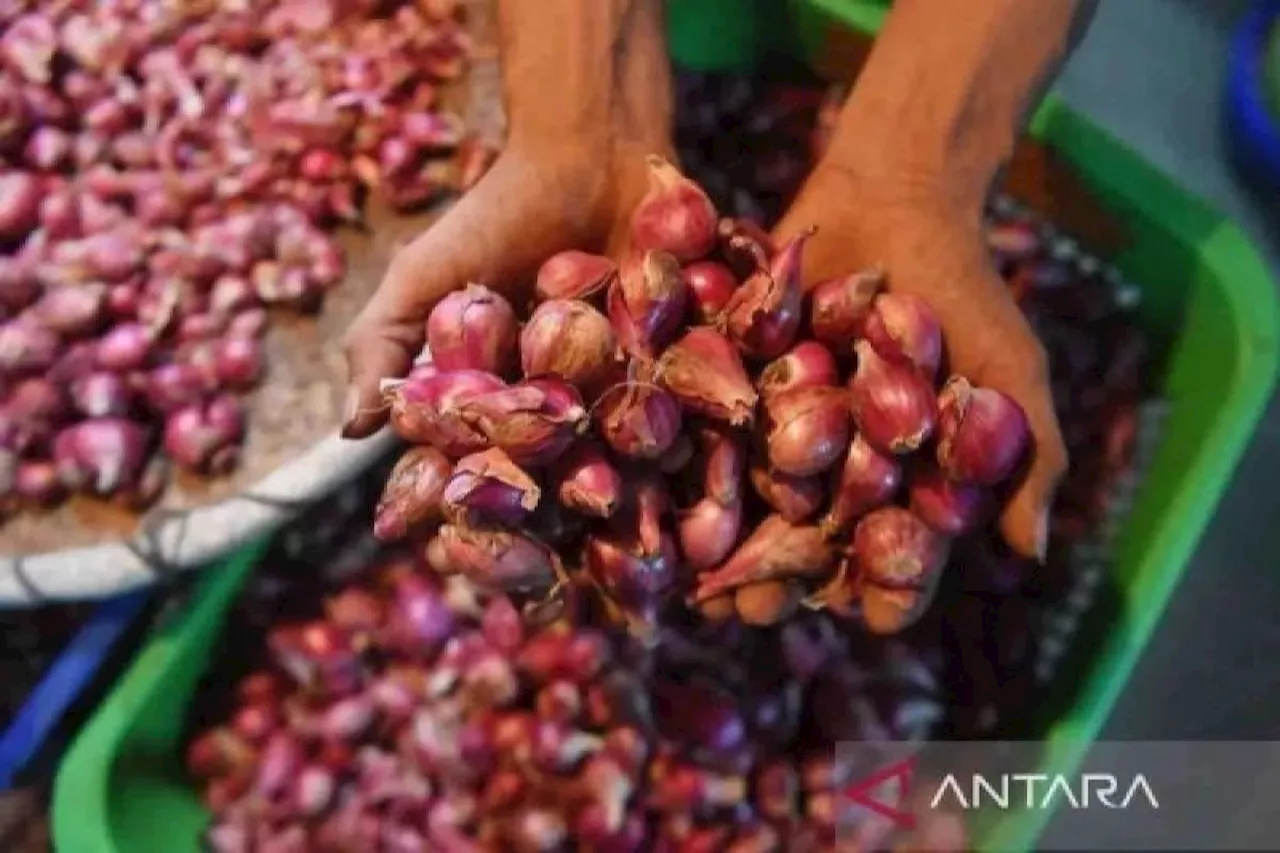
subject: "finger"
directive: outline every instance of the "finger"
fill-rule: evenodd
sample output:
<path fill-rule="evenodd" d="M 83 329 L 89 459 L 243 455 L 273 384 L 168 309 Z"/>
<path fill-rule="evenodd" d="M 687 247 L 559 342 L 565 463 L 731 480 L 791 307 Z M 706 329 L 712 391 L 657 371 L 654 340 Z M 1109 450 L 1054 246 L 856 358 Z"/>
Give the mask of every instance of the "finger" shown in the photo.
<path fill-rule="evenodd" d="M 1060 431 L 1047 383 L 1035 383 L 1019 389 L 1006 390 L 1023 406 L 1030 424 L 1032 439 L 1025 473 L 1002 512 L 1000 523 L 1001 532 L 1007 544 L 1017 553 L 1045 562 L 1054 494 L 1062 477 L 1067 469 L 1068 457 Z"/>
<path fill-rule="evenodd" d="M 478 215 L 489 192 L 482 191 L 484 181 L 437 223 L 395 255 L 381 284 L 348 330 L 344 346 L 348 369 L 348 387 L 344 409 L 342 435 L 349 438 L 362 438 L 375 432 L 387 420 L 379 385 L 384 378 L 404 376 L 424 344 L 426 317 L 443 296 L 471 281 L 491 282 L 506 271 L 490 249 L 506 230 L 506 218 L 500 218 L 491 223 L 482 222 Z"/>

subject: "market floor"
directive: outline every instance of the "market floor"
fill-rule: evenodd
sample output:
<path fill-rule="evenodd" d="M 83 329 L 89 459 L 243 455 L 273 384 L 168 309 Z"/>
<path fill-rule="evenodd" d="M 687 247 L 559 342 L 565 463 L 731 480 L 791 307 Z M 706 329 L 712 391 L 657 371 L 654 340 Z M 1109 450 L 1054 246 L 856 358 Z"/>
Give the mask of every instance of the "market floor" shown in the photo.
<path fill-rule="evenodd" d="M 1275 490 L 1280 478 L 1280 402 L 1275 397 L 1159 628 L 1102 736 L 1109 739 L 1216 739 L 1255 740 L 1280 738 L 1280 669 L 1274 663 L 1280 656 L 1280 572 L 1275 570 L 1280 547 Z M 1266 255 L 1276 278 L 1280 282 L 1280 205 L 1253 197 L 1228 163 L 1221 131 L 1220 97 L 1230 30 L 1246 4 L 1233 0 L 1112 0 L 1102 3 L 1088 37 L 1064 73 L 1059 88 L 1071 104 L 1111 130 L 1152 161 L 1237 221 Z M 1243 838 L 1257 807 L 1242 803 L 1237 814 L 1223 816 L 1224 838 Z"/>

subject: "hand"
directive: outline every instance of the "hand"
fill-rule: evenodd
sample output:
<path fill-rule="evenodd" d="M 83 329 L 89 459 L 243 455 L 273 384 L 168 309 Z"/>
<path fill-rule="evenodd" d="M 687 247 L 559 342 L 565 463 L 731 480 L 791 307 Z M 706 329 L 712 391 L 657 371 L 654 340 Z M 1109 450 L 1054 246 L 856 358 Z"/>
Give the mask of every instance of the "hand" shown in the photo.
<path fill-rule="evenodd" d="M 574 249 L 617 252 L 624 237 L 629 213 L 647 190 L 646 154 L 671 155 L 671 85 L 660 0 L 500 0 L 497 7 L 505 105 L 510 130 L 506 148 L 485 177 L 435 224 L 394 257 L 383 281 L 344 338 L 349 378 L 342 433 L 346 438 L 363 438 L 378 429 L 386 419 L 379 391 L 380 379 L 405 375 L 424 344 L 426 316 L 442 296 L 471 282 L 486 284 L 520 303 L 541 262 L 559 250 Z"/>
<path fill-rule="evenodd" d="M 895 186 L 891 180 L 877 181 L 875 186 L 835 164 L 823 163 L 815 171 L 775 232 L 784 238 L 811 224 L 819 229 L 806 248 L 803 270 L 806 285 L 875 264 L 886 270 L 888 288 L 915 293 L 930 303 L 941 321 L 951 371 L 1008 394 L 1022 405 L 1029 419 L 1033 436 L 1032 459 L 1001 517 L 1001 531 L 1007 543 L 1018 553 L 1043 560 L 1053 495 L 1068 460 L 1053 406 L 1045 351 L 1002 281 L 991 266 L 981 231 L 979 204 L 957 201 L 966 196 L 918 186 Z"/>

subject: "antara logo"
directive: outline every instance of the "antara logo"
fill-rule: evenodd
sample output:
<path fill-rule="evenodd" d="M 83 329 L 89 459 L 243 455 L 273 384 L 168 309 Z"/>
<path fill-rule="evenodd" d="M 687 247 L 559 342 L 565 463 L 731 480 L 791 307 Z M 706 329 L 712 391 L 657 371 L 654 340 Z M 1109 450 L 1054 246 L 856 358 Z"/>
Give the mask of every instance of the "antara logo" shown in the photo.
<path fill-rule="evenodd" d="M 975 773 L 966 787 L 954 773 L 944 777 L 933 796 L 930 807 L 936 808 L 950 804 L 962 809 L 979 809 L 985 804 L 1003 809 L 1018 807 L 1048 809 L 1064 803 L 1075 809 L 1099 806 L 1111 809 L 1126 809 L 1135 804 L 1140 807 L 1145 803 L 1150 809 L 1160 809 L 1159 803 L 1148 781 L 1142 773 L 1130 779 L 1103 773 L 1085 773 L 1077 779 L 1063 775 L 1029 774 L 1002 774 L 991 779 Z"/>

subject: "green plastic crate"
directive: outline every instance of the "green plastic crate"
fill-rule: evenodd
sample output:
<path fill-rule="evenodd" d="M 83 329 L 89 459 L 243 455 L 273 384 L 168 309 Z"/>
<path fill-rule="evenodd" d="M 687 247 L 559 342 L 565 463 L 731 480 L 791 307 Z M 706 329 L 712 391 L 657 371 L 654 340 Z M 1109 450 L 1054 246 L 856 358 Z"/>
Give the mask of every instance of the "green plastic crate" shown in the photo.
<path fill-rule="evenodd" d="M 1121 270 L 1142 289 L 1142 321 L 1168 349 L 1160 386 L 1171 405 L 1161 444 L 1119 541 L 1115 576 L 1121 595 L 1118 613 L 1082 676 L 1071 707 L 1051 724 L 1043 773 L 1069 773 L 1079 763 L 1125 685 L 1224 490 L 1274 387 L 1280 319 L 1275 287 L 1260 257 L 1234 225 L 1174 184 L 1121 143 L 1051 96 L 1036 114 L 1032 132 L 1059 152 L 1129 229 L 1134 243 L 1118 260 Z M 162 626 L 69 752 L 56 781 L 53 808 L 54 840 L 62 853 L 183 853 L 194 850 L 207 815 L 183 776 L 179 738 L 192 692 L 214 653 L 225 610 L 262 552 L 261 547 L 244 550 L 206 578 L 188 606 Z M 1049 815 L 1041 811 L 1013 815 L 979 829 L 978 847 L 989 850 L 1030 850 Z M 801 31 L 811 35 L 826 25 L 823 13 L 871 31 L 883 15 L 882 5 L 828 0 L 806 7 Z M 681 60 L 698 50 L 699 38 L 724 38 L 711 19 L 703 28 L 689 7 L 672 46 Z M 713 66 L 750 60 L 756 50 L 718 46 Z"/>

